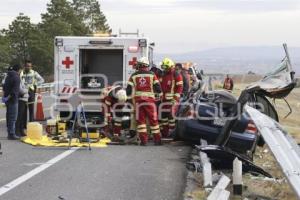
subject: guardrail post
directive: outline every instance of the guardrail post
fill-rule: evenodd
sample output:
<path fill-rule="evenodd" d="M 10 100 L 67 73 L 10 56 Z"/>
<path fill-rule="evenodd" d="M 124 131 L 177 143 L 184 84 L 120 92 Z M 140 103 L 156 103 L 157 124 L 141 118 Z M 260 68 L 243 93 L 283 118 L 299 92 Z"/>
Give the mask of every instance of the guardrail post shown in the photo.
<path fill-rule="evenodd" d="M 203 167 L 203 171 L 204 187 L 212 187 L 212 170 L 211 163 L 207 161 L 207 162 L 204 163 Z"/>
<path fill-rule="evenodd" d="M 227 176 L 223 175 L 220 179 L 215 187 L 208 197 L 207 200 L 228 200 L 230 195 L 230 192 L 225 190 L 228 185 L 229 185 L 230 181 L 230 180 Z"/>
<path fill-rule="evenodd" d="M 233 194 L 235 195 L 237 195 L 241 196 L 242 194 L 242 162 L 237 158 L 235 158 L 233 162 Z"/>
<path fill-rule="evenodd" d="M 212 167 L 208 157 L 206 153 L 200 151 L 199 154 L 200 159 L 202 167 L 203 179 L 203 186 L 206 187 L 212 187 Z M 207 145 L 207 141 L 200 139 L 201 146 L 203 146 Z"/>

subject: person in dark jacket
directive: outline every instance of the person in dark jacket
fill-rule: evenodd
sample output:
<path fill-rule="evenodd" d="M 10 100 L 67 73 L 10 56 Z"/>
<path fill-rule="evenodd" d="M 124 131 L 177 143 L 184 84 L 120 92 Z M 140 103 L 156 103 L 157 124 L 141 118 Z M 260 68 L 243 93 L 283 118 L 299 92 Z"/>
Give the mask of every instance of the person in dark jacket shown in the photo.
<path fill-rule="evenodd" d="M 184 97 L 187 96 L 190 89 L 190 76 L 187 70 L 183 68 L 182 64 L 180 63 L 176 63 L 175 67 L 177 72 L 181 74 L 183 81 L 183 89 L 182 94 Z"/>
<path fill-rule="evenodd" d="M 4 94 L 2 100 L 6 105 L 7 110 L 6 113 L 7 130 L 8 134 L 8 139 L 10 140 L 14 140 L 19 139 L 15 132 L 15 126 L 17 118 L 18 112 L 18 102 L 20 87 L 20 77 L 19 73 L 21 68 L 19 64 L 17 64 L 10 67 L 9 67 L 7 75 L 3 86 L 3 90 Z"/>
<path fill-rule="evenodd" d="M 25 85 L 24 83 L 25 82 L 21 80 L 20 84 L 20 88 L 18 106 L 18 114 L 16 124 L 16 135 L 20 137 L 22 137 L 26 136 L 24 130 L 26 129 L 27 123 L 27 118 L 23 116 L 27 116 L 27 105 L 29 96 L 28 94 L 28 90 Z"/>

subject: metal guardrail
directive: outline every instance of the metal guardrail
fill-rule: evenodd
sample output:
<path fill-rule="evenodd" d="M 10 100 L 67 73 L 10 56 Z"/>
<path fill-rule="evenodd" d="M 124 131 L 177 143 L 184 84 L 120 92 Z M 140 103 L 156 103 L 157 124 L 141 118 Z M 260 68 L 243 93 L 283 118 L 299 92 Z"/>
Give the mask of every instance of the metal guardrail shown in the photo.
<path fill-rule="evenodd" d="M 54 82 L 49 82 L 51 83 L 44 83 L 38 86 L 37 89 L 40 91 L 45 91 L 52 90 L 50 89 L 54 87 Z M 3 91 L 1 86 L 0 89 L 0 93 L 2 96 L 2 91 Z"/>
<path fill-rule="evenodd" d="M 43 88 L 50 88 L 54 86 L 54 82 L 50 82 L 52 83 L 44 83 L 38 86 L 38 89 Z"/>
<path fill-rule="evenodd" d="M 245 109 L 252 119 L 272 152 L 276 160 L 279 164 L 283 172 L 296 194 L 299 200 L 300 198 L 300 149 L 298 145 L 289 134 L 285 131 L 283 129 L 277 122 L 253 108 L 247 105 L 246 104 Z"/>
<path fill-rule="evenodd" d="M 38 92 L 42 92 L 51 91 L 51 87 L 52 89 L 54 87 L 54 83 L 52 82 L 50 83 L 44 83 L 38 86 L 37 88 Z"/>

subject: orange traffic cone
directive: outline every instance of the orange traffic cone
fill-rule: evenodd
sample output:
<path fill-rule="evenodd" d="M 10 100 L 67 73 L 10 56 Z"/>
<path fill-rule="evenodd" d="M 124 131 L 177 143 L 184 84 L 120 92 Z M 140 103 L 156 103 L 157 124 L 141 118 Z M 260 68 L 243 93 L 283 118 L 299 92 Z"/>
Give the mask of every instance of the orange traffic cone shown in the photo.
<path fill-rule="evenodd" d="M 35 121 L 41 121 L 45 120 L 43 108 L 42 99 L 42 95 L 40 94 L 38 94 L 37 99 L 36 110 Z"/>

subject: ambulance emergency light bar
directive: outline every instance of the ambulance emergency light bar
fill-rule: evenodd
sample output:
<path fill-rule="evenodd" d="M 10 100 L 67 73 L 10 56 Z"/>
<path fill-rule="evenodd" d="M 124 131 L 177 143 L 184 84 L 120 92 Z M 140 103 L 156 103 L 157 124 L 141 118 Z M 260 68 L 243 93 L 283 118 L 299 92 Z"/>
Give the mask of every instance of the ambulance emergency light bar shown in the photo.
<path fill-rule="evenodd" d="M 109 45 L 113 43 L 112 40 L 92 40 L 88 42 L 91 43 L 89 44 L 96 45 L 101 44 L 105 44 Z"/>
<path fill-rule="evenodd" d="M 139 47 L 147 47 L 147 40 L 145 39 L 139 39 L 138 44 L 139 42 Z"/>
<path fill-rule="evenodd" d="M 58 46 L 63 46 L 63 39 L 61 38 L 56 38 L 55 41 L 55 45 Z"/>

